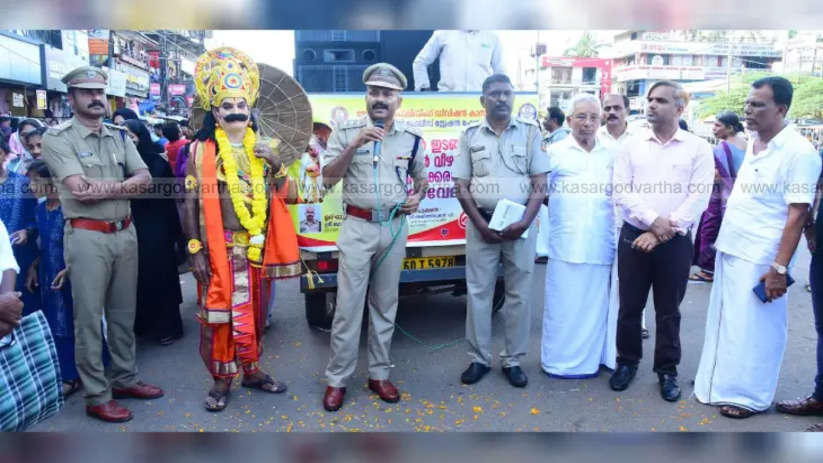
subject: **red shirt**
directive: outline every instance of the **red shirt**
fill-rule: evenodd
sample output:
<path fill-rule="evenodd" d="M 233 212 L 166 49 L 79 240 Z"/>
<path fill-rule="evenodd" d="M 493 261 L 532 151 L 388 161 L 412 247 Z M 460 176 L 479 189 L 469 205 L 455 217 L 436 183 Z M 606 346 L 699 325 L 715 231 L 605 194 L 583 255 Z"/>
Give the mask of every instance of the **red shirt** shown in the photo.
<path fill-rule="evenodd" d="M 181 138 L 176 141 L 168 143 L 165 148 L 169 164 L 172 166 L 176 166 L 176 159 L 180 148 L 182 148 L 189 141 L 185 138 Z"/>

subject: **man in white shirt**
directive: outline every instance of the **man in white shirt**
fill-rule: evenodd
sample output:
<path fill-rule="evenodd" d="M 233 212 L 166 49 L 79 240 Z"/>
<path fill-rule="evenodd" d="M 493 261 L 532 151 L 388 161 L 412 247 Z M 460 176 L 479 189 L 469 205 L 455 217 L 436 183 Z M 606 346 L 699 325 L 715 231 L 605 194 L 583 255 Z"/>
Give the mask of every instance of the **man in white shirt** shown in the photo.
<path fill-rule="evenodd" d="M 563 126 L 566 118 L 564 113 L 558 106 L 548 107 L 548 111 L 546 117 L 543 121 L 543 127 L 547 134 L 543 142 L 544 147 L 547 147 L 552 144 L 560 141 L 567 137 L 570 133 L 569 129 Z"/>
<path fill-rule="evenodd" d="M 427 67 L 439 58 L 440 79 L 438 83 L 438 90 L 442 92 L 479 92 L 485 79 L 493 74 L 505 74 L 500 41 L 494 33 L 487 31 L 436 30 L 413 61 L 413 75 L 416 91 L 432 90 L 428 75 Z"/>
<path fill-rule="evenodd" d="M 754 82 L 745 103 L 744 112 L 747 128 L 757 134 L 748 149 L 729 199 L 717 241 L 716 269 L 709 304 L 704 345 L 695 381 L 695 395 L 698 401 L 720 407 L 720 413 L 730 418 L 745 418 L 769 409 L 774 397 L 787 338 L 787 287 L 788 273 L 815 191 L 815 186 L 821 170 L 821 160 L 810 143 L 784 120 L 791 104 L 793 90 L 790 82 L 783 77 L 767 77 Z M 766 301 L 762 301 L 752 289 L 763 282 Z"/>
<path fill-rule="evenodd" d="M 597 129 L 601 120 L 600 102 L 594 95 L 582 93 L 571 99 L 568 120 L 572 135 L 551 146 L 548 152 L 550 162 L 549 185 L 549 243 L 541 358 L 543 371 L 550 375 L 565 378 L 584 378 L 597 376 L 601 363 L 612 369 L 615 365 L 616 305 L 610 312 L 610 289 L 615 248 L 614 208 L 611 193 L 613 162 L 615 151 L 598 142 Z"/>
<path fill-rule="evenodd" d="M 604 144 L 610 147 L 617 147 L 623 141 L 636 132 L 629 128 L 627 121 L 628 110 L 629 106 L 629 100 L 627 96 L 618 94 L 607 94 L 603 100 L 603 118 L 606 122 L 598 130 L 597 135 L 600 143 Z"/>
<path fill-rule="evenodd" d="M 14 288 L 19 268 L 13 254 L 8 233 L 6 228 L 2 221 L 0 221 L 0 272 L 2 275 L 0 282 L 0 338 L 2 338 L 10 333 L 19 323 L 21 319 L 23 303 L 20 299 L 21 294 L 14 291 Z"/>
<path fill-rule="evenodd" d="M 603 100 L 603 118 L 605 122 L 597 131 L 598 142 L 609 148 L 617 150 L 621 144 L 638 130 L 630 129 L 626 119 L 628 114 L 629 100 L 627 96 L 619 94 L 607 94 Z M 612 283 L 612 303 L 618 305 L 618 282 L 617 261 L 615 260 L 612 274 L 614 279 Z M 646 339 L 650 336 L 646 325 L 645 309 L 641 316 L 641 338 Z M 615 213 L 615 225 L 618 230 L 614 237 L 617 239 L 622 222 L 621 213 Z"/>

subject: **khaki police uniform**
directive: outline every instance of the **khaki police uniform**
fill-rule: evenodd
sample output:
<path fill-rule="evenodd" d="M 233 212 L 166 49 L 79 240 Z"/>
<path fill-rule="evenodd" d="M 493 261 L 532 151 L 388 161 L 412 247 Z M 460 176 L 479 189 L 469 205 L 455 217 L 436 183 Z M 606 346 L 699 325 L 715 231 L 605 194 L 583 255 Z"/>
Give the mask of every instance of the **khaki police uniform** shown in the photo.
<path fill-rule="evenodd" d="M 505 321 L 505 347 L 500 355 L 504 367 L 517 366 L 527 351 L 530 328 L 530 307 L 529 302 L 536 249 L 537 230 L 533 222 L 527 237 L 495 244 L 486 243 L 472 222 L 468 221 L 466 229 L 466 253 L 467 309 L 466 336 L 470 346 L 469 354 L 473 361 L 491 367 L 491 317 L 492 301 L 498 267 L 502 259 L 506 291 L 505 305 L 502 310 Z M 512 117 L 511 123 L 499 138 L 485 119 L 469 126 L 462 135 L 452 172 L 452 177 L 470 181 L 472 195 L 480 211 L 489 220 L 499 199 L 506 199 L 526 205 L 531 191 L 530 176 L 549 172 L 548 157 L 541 147 L 540 131 L 535 122 Z"/>
<path fill-rule="evenodd" d="M 68 268 L 74 304 L 75 354 L 78 372 L 84 386 L 87 405 L 98 405 L 111 400 L 111 386 L 122 388 L 133 386 L 137 381 L 133 325 L 135 316 L 138 263 L 136 231 L 134 225 L 123 226 L 123 220 L 130 218 L 130 202 L 126 200 L 105 200 L 90 204 L 77 201 L 63 184 L 63 180 L 74 175 L 83 175 L 89 178 L 121 182 L 138 170 L 147 168 L 124 129 L 114 125 L 104 124 L 100 133 L 93 132 L 73 118 L 59 126 L 48 129 L 44 135 L 42 156 L 51 171 L 60 195 L 63 214 L 66 220 L 64 237 L 65 259 Z M 71 219 L 80 218 L 119 223 L 120 230 L 108 233 L 71 226 Z M 102 360 L 102 345 L 101 321 L 104 311 L 107 324 L 107 342 L 111 359 L 109 381 L 105 375 Z M 71 87 L 85 84 L 72 85 L 71 76 L 78 73 L 93 81 L 93 69 L 81 68 L 68 74 L 64 79 Z"/>
<path fill-rule="evenodd" d="M 423 156 L 419 151 L 410 166 L 410 158 L 417 138 L 420 134 L 397 119 L 383 139 L 376 180 L 373 165 L 373 143 L 369 143 L 357 149 L 342 179 L 342 199 L 344 204 L 372 211 L 373 221 L 347 214 L 338 239 L 339 259 L 337 305 L 332 327 L 331 342 L 331 357 L 326 370 L 328 385 L 334 387 L 345 387 L 346 380 L 352 375 L 356 367 L 364 303 L 368 286 L 368 309 L 371 326 L 368 339 L 369 379 L 388 380 L 391 363 L 389 353 L 398 302 L 398 289 L 409 226 L 399 213 L 389 221 L 391 209 L 407 200 L 405 179 L 408 173 L 418 183 L 426 178 Z M 373 127 L 372 121 L 368 117 L 362 120 L 346 121 L 331 134 L 323 165 L 328 165 L 353 141 L 364 127 Z M 387 69 L 381 65 L 375 65 L 364 72 L 364 82 L 370 85 L 385 85 L 368 79 L 374 67 L 381 75 Z M 399 230 L 400 234 L 392 247 L 392 234 Z M 388 253 L 375 273 L 375 264 Z M 387 77 L 385 86 L 395 85 Z"/>

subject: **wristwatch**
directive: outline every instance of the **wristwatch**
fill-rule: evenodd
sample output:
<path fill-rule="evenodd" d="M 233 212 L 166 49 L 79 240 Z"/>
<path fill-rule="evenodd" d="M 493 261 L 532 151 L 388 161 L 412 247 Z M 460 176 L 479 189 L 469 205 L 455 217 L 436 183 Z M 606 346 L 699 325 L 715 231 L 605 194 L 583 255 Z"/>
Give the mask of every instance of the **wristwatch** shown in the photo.
<path fill-rule="evenodd" d="M 203 246 L 200 240 L 196 239 L 190 239 L 188 242 L 187 247 L 189 254 L 193 255 L 198 253 L 199 252 L 203 249 Z"/>
<path fill-rule="evenodd" d="M 772 262 L 771 267 L 780 275 L 786 275 L 787 273 L 787 267 L 776 262 Z"/>

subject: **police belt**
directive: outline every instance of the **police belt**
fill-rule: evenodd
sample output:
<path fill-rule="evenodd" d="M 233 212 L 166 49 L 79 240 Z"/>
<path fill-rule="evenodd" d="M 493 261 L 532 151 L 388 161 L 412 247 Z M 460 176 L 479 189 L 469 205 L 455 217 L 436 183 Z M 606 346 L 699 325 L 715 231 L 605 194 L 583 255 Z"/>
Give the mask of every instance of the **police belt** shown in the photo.
<path fill-rule="evenodd" d="M 379 216 L 378 211 L 371 209 L 365 209 L 350 205 L 346 205 L 345 210 L 346 214 L 372 222 L 378 222 L 382 220 L 386 220 L 390 217 L 391 210 L 384 211 Z M 394 217 L 399 217 L 402 212 L 398 211 Z"/>
<path fill-rule="evenodd" d="M 73 228 L 77 228 L 105 233 L 112 233 L 124 230 L 131 224 L 131 217 L 126 217 L 125 219 L 118 221 L 108 221 L 95 219 L 81 218 L 75 218 L 69 219 L 70 223 Z"/>

